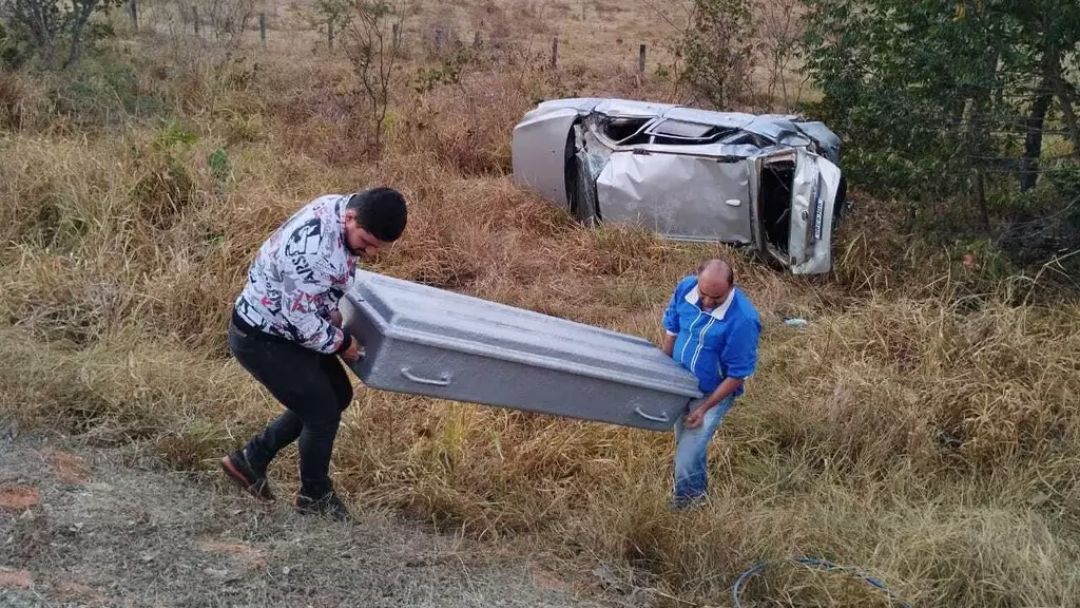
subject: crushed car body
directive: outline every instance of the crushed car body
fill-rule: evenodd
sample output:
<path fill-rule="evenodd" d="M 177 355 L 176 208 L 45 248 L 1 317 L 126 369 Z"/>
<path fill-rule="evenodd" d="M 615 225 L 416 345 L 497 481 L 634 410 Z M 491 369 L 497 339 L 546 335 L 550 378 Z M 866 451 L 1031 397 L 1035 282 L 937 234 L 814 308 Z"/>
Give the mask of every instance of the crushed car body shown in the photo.
<path fill-rule="evenodd" d="M 512 155 L 514 181 L 520 186 L 532 189 L 587 224 L 628 223 L 645 226 L 663 237 L 675 240 L 716 242 L 751 247 L 796 274 L 819 274 L 832 270 L 831 239 L 844 199 L 844 182 L 840 167 L 840 139 L 822 123 L 785 115 L 759 115 L 701 110 L 683 106 L 610 98 L 572 98 L 542 102 L 525 114 L 513 130 Z"/>

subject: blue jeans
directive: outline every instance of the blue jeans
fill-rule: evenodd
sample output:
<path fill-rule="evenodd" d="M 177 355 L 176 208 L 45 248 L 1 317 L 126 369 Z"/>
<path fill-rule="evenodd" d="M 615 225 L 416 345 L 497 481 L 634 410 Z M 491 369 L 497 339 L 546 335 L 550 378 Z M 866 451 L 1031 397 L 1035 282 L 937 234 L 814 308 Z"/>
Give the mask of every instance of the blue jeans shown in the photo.
<path fill-rule="evenodd" d="M 684 416 L 680 416 L 674 427 L 676 446 L 674 465 L 674 501 L 681 503 L 703 497 L 707 491 L 707 452 L 709 444 L 722 419 L 734 404 L 735 396 L 729 396 L 706 412 L 700 425 L 692 430 L 684 427 Z"/>

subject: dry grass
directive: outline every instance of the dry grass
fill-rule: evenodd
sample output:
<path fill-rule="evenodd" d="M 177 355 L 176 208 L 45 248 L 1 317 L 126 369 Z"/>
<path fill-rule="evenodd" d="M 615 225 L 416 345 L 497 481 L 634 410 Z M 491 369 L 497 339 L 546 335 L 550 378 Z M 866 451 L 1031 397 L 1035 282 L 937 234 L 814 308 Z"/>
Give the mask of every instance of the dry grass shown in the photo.
<path fill-rule="evenodd" d="M 953 257 L 882 237 L 900 223 L 901 210 L 883 202 L 859 211 L 845 228 L 833 277 L 803 280 L 776 273 L 723 248 L 668 244 L 638 230 L 611 227 L 589 232 L 530 193 L 515 188 L 509 177 L 509 127 L 536 98 L 569 90 L 662 97 L 664 86 L 590 68 L 550 74 L 538 67 L 486 59 L 468 69 L 462 82 L 419 95 L 403 84 L 397 89 L 385 156 L 375 160 L 363 153 L 364 117 L 341 63 L 273 46 L 255 62 L 181 48 L 175 38 L 141 35 L 162 43 L 140 72 L 140 86 L 168 103 L 177 126 L 130 120 L 122 132 L 62 130 L 43 84 L 6 75 L 0 83 L 0 116 L 12 131 L 0 138 L 0 403 L 26 421 L 69 429 L 103 441 L 138 441 L 175 468 L 202 469 L 273 415 L 277 405 L 224 354 L 223 333 L 228 307 L 261 240 L 300 204 L 318 194 L 386 183 L 402 188 L 412 204 L 409 232 L 375 267 L 382 272 L 656 339 L 660 312 L 675 282 L 708 254 L 728 254 L 765 321 L 759 373 L 720 431 L 712 453 L 713 502 L 702 511 L 676 516 L 666 511 L 673 441 L 666 435 L 363 390 L 347 414 L 334 460 L 338 482 L 361 505 L 386 504 L 519 550 L 544 548 L 568 571 L 600 558 L 635 583 L 702 604 L 725 605 L 734 578 L 760 560 L 807 553 L 871 571 L 913 605 L 965 608 L 1074 605 L 1080 589 L 1080 492 L 1075 473 L 1080 463 L 1080 306 L 1019 304 L 1013 284 L 966 270 Z M 832 594 L 832 605 L 873 605 L 874 596 L 830 576 L 781 566 L 755 578 L 742 597 L 794 607 Z M 221 146 L 227 150 L 231 171 L 223 182 L 210 171 L 206 158 Z M 640 18 L 610 3 L 589 3 L 614 19 Z M 290 453 L 272 471 L 278 479 L 293 479 Z M 791 329 L 779 322 L 790 315 L 809 318 L 809 327 Z"/>

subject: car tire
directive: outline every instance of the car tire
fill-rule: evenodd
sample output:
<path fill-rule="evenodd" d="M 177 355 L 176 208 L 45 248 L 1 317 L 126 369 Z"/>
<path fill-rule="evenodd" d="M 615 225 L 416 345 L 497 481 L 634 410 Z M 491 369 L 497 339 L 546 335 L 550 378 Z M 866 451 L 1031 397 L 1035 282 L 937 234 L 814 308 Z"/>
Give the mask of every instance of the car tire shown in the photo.
<path fill-rule="evenodd" d="M 579 154 L 572 159 L 573 190 L 571 201 L 571 211 L 576 219 L 586 226 L 591 228 L 597 226 L 601 220 L 597 201 L 596 188 L 583 155 Z"/>

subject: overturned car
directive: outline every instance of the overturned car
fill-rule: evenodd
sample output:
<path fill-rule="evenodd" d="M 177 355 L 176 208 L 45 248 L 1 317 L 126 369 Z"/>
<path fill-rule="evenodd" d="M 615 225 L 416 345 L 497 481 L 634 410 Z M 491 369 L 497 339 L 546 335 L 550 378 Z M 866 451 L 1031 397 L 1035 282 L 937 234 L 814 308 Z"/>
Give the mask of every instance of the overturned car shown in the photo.
<path fill-rule="evenodd" d="M 515 183 L 539 193 L 590 226 L 600 222 L 641 224 L 668 239 L 695 241 L 709 241 L 748 246 L 796 274 L 820 274 L 832 269 L 831 236 L 842 210 L 845 186 L 840 166 L 840 139 L 822 123 L 789 116 L 717 112 L 672 105 L 619 99 L 575 98 L 542 102 L 524 115 L 513 131 L 512 160 Z"/>

